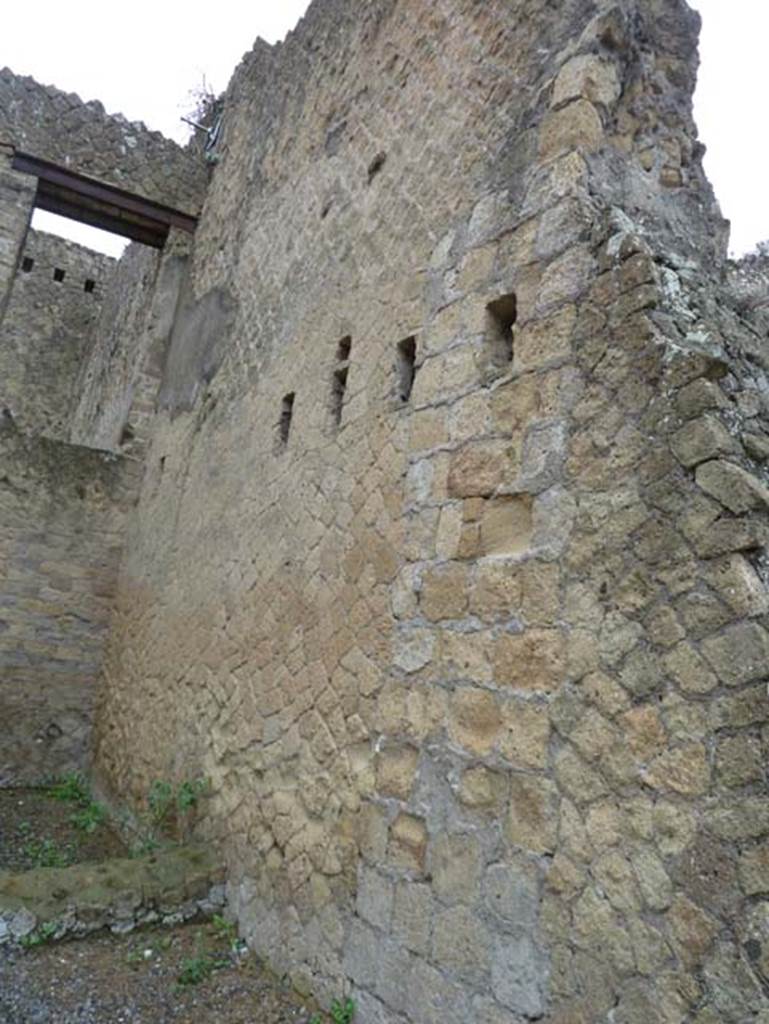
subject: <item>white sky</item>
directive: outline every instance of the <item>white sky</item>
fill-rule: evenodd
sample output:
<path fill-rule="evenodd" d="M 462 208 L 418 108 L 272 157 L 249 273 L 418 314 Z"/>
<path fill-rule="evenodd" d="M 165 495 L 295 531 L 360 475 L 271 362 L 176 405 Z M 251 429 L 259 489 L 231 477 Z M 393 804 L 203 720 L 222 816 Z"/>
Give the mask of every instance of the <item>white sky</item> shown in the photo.
<path fill-rule="evenodd" d="M 223 91 L 237 63 L 259 34 L 271 43 L 284 37 L 307 7 L 307 0 L 223 0 L 210 4 L 136 0 L 128 6 L 85 0 L 32 0 L 6 5 L 0 41 L 0 65 L 79 94 L 83 100 L 100 99 L 109 112 L 120 112 L 183 142 L 188 130 L 178 119 L 194 106 L 189 92 L 204 81 L 217 93 Z M 689 0 L 703 15 L 700 80 L 694 108 L 701 137 L 708 149 L 705 165 L 725 215 L 732 221 L 731 249 L 739 255 L 769 236 L 769 191 L 763 179 L 769 164 L 769 137 L 764 116 L 766 40 L 769 36 L 769 0 Z M 37 211 L 34 225 L 64 234 L 93 247 L 120 253 L 124 240 Z"/>

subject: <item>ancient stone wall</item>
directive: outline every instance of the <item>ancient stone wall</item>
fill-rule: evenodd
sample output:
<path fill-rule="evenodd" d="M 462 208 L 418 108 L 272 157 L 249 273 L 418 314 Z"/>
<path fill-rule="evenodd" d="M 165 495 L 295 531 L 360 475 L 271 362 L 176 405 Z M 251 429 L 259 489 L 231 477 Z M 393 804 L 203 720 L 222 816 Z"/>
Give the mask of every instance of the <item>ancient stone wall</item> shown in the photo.
<path fill-rule="evenodd" d="M 142 799 L 152 779 L 208 775 L 214 788 L 200 834 L 222 845 L 229 862 L 229 900 L 250 943 L 280 971 L 325 1000 L 351 990 L 362 1024 L 522 1024 L 742 1024 L 768 1014 L 767 718 L 767 356 L 760 321 L 721 287 L 726 231 L 702 172 L 691 112 L 698 21 L 682 0 L 451 2 L 316 0 L 298 31 L 277 49 L 258 44 L 237 72 L 226 98 L 223 149 L 206 202 L 172 336 L 140 501 L 131 523 L 100 695 L 96 760 L 101 779 L 122 797 Z"/>
<path fill-rule="evenodd" d="M 26 433 L 68 440 L 73 405 L 77 400 L 76 384 L 115 264 L 115 260 L 54 235 L 29 230 L 17 266 L 17 273 L 5 315 L 0 323 L 0 405 L 11 412 L 20 430 Z"/>
<path fill-rule="evenodd" d="M 125 515 L 136 487 L 134 466 L 119 458 L 41 438 L 25 437 L 6 422 L 0 431 L 0 719 L 2 723 L 2 752 L 0 756 L 0 785 L 38 783 L 58 772 L 83 769 L 88 762 L 94 693 L 113 596 Z"/>
<path fill-rule="evenodd" d="M 188 241 L 175 235 L 161 254 L 142 245 L 130 245 L 111 279 L 87 358 L 83 361 L 77 387 L 78 399 L 71 419 L 71 438 L 73 442 L 107 450 L 129 452 L 135 457 L 141 457 L 151 434 L 157 396 L 187 259 Z"/>
<path fill-rule="evenodd" d="M 40 159 L 64 166 L 71 170 L 193 215 L 198 213 L 206 188 L 208 172 L 201 153 L 180 146 L 139 122 L 129 122 L 120 115 L 108 115 L 99 101 L 84 102 L 77 96 L 37 82 L 29 77 L 15 75 L 9 68 L 0 69 L 0 143 Z"/>

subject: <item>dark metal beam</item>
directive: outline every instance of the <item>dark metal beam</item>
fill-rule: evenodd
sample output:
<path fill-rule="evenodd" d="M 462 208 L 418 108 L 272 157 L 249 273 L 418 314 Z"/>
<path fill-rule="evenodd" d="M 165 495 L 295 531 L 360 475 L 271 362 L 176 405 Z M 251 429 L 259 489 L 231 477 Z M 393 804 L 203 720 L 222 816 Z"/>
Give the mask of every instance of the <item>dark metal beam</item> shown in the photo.
<path fill-rule="evenodd" d="M 172 226 L 191 233 L 196 229 L 197 219 L 193 216 L 84 176 L 26 154 L 18 152 L 14 154 L 12 165 L 15 170 L 38 177 L 36 205 L 40 208 L 104 229 L 157 248 L 162 248 Z"/>

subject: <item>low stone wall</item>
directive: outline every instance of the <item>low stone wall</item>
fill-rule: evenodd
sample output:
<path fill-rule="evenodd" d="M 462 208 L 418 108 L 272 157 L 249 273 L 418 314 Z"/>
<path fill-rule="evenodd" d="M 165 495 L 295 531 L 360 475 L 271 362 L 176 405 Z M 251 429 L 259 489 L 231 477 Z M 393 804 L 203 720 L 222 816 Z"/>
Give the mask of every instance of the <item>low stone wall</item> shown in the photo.
<path fill-rule="evenodd" d="M 0 942 L 22 941 L 39 933 L 41 926 L 48 925 L 47 939 L 85 935 L 104 928 L 122 935 L 137 926 L 158 923 L 171 925 L 199 916 L 209 916 L 224 905 L 223 869 L 209 847 L 189 846 L 174 848 L 140 858 L 110 860 L 94 864 L 80 864 L 58 869 L 44 868 L 16 874 L 0 871 Z"/>
<path fill-rule="evenodd" d="M 0 406 L 10 410 L 18 427 L 26 433 L 66 440 L 81 366 L 102 306 L 102 300 L 115 266 L 114 259 L 54 235 L 30 230 L 26 237 L 6 313 L 0 326 Z"/>
<path fill-rule="evenodd" d="M 83 768 L 87 762 L 94 684 L 99 668 L 121 549 L 124 514 L 130 504 L 135 468 L 128 460 L 44 439 L 24 437 L 11 426 L 0 424 L 0 691 L 0 720 L 3 724 L 3 743 L 0 758 L 0 785 L 37 783 L 50 774 Z"/>

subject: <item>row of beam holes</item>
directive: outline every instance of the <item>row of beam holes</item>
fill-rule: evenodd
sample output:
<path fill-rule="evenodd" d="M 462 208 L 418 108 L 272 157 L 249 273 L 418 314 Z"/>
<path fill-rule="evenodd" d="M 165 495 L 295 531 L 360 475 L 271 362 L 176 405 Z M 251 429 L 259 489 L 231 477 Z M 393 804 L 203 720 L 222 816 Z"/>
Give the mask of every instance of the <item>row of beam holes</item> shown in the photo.
<path fill-rule="evenodd" d="M 352 340 L 351 336 L 344 336 L 337 345 L 336 357 L 337 363 L 332 376 L 331 397 L 331 417 L 336 428 L 341 424 L 348 378 Z M 401 402 L 405 404 L 410 398 L 416 372 L 416 338 L 412 335 L 398 343 L 396 350 L 397 393 Z M 279 440 L 284 447 L 287 443 L 290 433 L 295 401 L 295 392 L 289 392 L 282 400 L 279 424 Z"/>
<path fill-rule="evenodd" d="M 34 259 L 30 257 L 24 257 L 21 266 L 21 270 L 25 273 L 31 272 L 34 266 Z M 58 283 L 64 282 L 65 277 L 65 270 L 61 268 L 55 267 L 53 273 L 53 280 Z M 84 283 L 84 292 L 91 293 L 95 290 L 95 280 L 87 278 Z"/>

